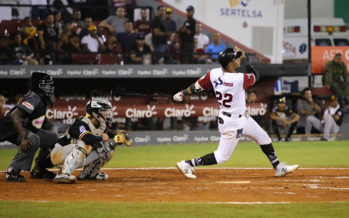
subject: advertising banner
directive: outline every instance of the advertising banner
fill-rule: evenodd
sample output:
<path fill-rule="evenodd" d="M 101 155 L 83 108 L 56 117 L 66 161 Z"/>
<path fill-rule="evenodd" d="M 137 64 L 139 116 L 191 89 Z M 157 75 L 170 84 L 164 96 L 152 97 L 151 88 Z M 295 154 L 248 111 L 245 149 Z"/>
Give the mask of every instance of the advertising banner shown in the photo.
<path fill-rule="evenodd" d="M 210 101 L 205 101 L 202 103 L 193 102 L 182 104 L 169 104 L 171 103 L 163 104 L 128 104 L 124 102 L 119 102 L 114 100 L 111 100 L 113 106 L 112 110 L 113 118 L 149 118 L 160 117 L 165 118 L 175 117 L 179 118 L 188 117 L 217 117 L 219 114 L 219 106 L 217 103 Z M 46 118 L 50 120 L 62 120 L 63 123 L 68 124 L 72 124 L 77 117 L 84 116 L 86 111 L 85 106 L 87 101 L 81 100 L 83 101 L 57 101 L 52 109 L 47 109 Z M 264 116 L 267 112 L 267 104 L 263 103 L 255 103 L 253 104 L 247 104 L 247 108 L 246 113 L 252 116 Z"/>
<path fill-rule="evenodd" d="M 335 55 L 335 54 L 340 53 L 342 54 L 343 61 L 345 62 L 349 73 L 349 46 L 313 46 L 312 49 L 312 73 L 315 74 L 321 74 L 325 72 L 325 66 L 328 61 L 333 59 Z"/>

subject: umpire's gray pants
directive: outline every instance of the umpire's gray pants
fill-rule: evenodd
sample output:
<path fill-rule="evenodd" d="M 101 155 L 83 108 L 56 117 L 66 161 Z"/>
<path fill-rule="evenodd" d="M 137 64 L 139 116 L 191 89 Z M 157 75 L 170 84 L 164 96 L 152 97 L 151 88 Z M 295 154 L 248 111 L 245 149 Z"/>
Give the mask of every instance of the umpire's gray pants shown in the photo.
<path fill-rule="evenodd" d="M 35 154 L 39 147 L 43 149 L 49 149 L 53 148 L 57 140 L 57 136 L 55 133 L 44 130 L 39 130 L 36 134 L 39 136 L 40 140 L 40 145 L 38 146 L 31 146 L 28 150 L 27 152 L 23 152 L 20 147 L 19 147 L 18 151 L 16 155 L 9 166 L 10 167 L 17 169 L 28 171 L 30 171 L 31 167 Z"/>

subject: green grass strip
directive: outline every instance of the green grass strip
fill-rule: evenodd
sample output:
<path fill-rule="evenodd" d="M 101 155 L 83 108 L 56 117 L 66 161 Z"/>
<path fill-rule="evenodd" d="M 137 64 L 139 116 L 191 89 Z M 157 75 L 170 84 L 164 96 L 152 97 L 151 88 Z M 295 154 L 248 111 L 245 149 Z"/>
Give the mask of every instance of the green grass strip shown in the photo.
<path fill-rule="evenodd" d="M 185 159 L 195 158 L 212 152 L 217 149 L 218 144 L 186 144 L 184 145 L 168 145 L 146 146 L 134 146 L 128 147 L 122 146 L 117 148 L 113 159 L 108 163 L 106 167 L 174 167 L 176 162 Z M 296 163 L 303 167 L 349 167 L 349 141 L 338 141 L 324 142 L 287 142 L 274 143 L 274 148 L 280 160 L 292 164 Z M 229 160 L 221 165 L 216 165 L 213 167 L 272 167 L 264 154 L 261 150 L 259 145 L 251 142 L 240 142 Z M 0 149 L 0 170 L 5 170 L 11 161 L 17 151 L 14 149 Z"/>
<path fill-rule="evenodd" d="M 104 217 L 192 217 L 263 217 L 273 218 L 280 217 L 286 218 L 303 217 L 310 218 L 329 217 L 333 218 L 338 217 L 348 217 L 349 203 L 298 203 L 286 204 L 264 205 L 239 205 L 217 204 L 187 203 L 164 203 L 154 202 L 150 203 L 138 202 L 131 203 L 109 202 L 51 202 L 47 203 L 41 202 L 0 202 L 0 217 L 8 217 L 35 218 L 48 217 L 52 218 L 73 217 L 91 217 L 95 218 Z"/>

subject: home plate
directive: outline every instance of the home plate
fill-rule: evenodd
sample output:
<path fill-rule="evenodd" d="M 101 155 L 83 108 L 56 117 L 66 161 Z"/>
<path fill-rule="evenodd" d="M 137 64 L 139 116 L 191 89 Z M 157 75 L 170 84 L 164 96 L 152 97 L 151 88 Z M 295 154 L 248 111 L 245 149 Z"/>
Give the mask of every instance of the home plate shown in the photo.
<path fill-rule="evenodd" d="M 217 183 L 222 184 L 248 184 L 251 182 L 249 181 L 217 181 Z"/>

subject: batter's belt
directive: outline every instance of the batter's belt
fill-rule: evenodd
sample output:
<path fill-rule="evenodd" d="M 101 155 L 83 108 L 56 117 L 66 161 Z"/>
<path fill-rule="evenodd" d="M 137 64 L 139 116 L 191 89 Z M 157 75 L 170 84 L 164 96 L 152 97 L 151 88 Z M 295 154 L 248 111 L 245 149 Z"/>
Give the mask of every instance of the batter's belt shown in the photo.
<path fill-rule="evenodd" d="M 223 111 L 222 110 L 222 114 L 228 117 L 230 117 L 235 116 L 233 114 Z M 242 117 L 242 114 L 240 114 L 235 117 L 240 118 Z"/>

